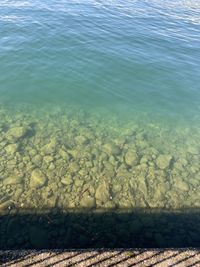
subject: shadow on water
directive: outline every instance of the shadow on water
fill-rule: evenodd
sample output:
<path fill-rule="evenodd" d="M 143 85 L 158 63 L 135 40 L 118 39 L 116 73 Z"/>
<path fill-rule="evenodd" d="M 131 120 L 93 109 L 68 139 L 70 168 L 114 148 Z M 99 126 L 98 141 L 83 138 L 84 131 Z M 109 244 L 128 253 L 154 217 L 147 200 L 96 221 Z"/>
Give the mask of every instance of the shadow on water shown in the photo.
<path fill-rule="evenodd" d="M 30 211 L 22 210 L 16 214 L 11 214 L 1 215 L 0 220 L 0 249 L 59 249 L 82 248 L 128 248 L 132 247 L 137 248 L 164 248 L 171 247 L 175 248 L 186 247 L 200 247 L 200 209 L 170 211 L 162 210 L 125 210 L 111 210 L 77 210 L 69 211 L 64 213 L 58 210 L 53 210 L 49 212 L 45 210 Z"/>

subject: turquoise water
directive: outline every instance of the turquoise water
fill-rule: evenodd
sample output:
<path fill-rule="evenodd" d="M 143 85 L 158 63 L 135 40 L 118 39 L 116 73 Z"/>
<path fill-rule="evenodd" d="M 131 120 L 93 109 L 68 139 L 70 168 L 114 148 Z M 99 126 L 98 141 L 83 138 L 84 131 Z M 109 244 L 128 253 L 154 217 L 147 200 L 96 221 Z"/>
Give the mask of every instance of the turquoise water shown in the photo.
<path fill-rule="evenodd" d="M 0 5 L 0 189 L 0 212 L 5 216 L 12 214 L 44 214 L 54 209 L 64 212 L 87 209 L 94 214 L 100 210 L 119 212 L 124 209 L 131 211 L 135 209 L 151 211 L 160 209 L 172 212 L 183 209 L 200 208 L 200 196 L 198 192 L 200 188 L 200 84 L 200 5 L 197 0 L 187 1 L 105 1 L 85 0 L 19 1 L 1 0 Z M 26 240 L 27 247 L 34 246 L 30 240 Z M 12 238 L 9 244 L 15 244 Z"/>
<path fill-rule="evenodd" d="M 65 104 L 78 104 L 86 108 L 90 107 L 94 108 L 98 107 L 109 110 L 116 107 L 117 113 L 121 113 L 120 107 L 143 113 L 147 112 L 153 117 L 159 115 L 171 120 L 184 119 L 191 120 L 198 116 L 200 95 L 199 86 L 200 79 L 199 62 L 199 6 L 198 1 L 177 1 L 173 3 L 169 1 L 128 1 L 124 2 L 104 1 L 61 1 L 33 1 L 1 1 L 0 21 L 1 35 L 0 47 L 1 63 L 0 69 L 1 93 L 1 102 L 8 104 L 34 103 L 40 106 L 51 103 L 56 105 Z"/>

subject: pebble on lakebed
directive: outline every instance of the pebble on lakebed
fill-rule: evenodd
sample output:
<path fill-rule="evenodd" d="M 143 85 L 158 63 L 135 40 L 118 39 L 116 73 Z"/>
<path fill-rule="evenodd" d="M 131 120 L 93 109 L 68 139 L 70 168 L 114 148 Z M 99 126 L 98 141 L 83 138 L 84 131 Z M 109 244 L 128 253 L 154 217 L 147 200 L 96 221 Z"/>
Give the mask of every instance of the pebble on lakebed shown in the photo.
<path fill-rule="evenodd" d="M 38 169 L 34 169 L 31 174 L 30 181 L 30 187 L 35 188 L 40 188 L 44 186 L 47 183 L 47 179 L 45 175 Z"/>
<path fill-rule="evenodd" d="M 21 138 L 25 136 L 28 133 L 29 129 L 28 127 L 19 126 L 17 127 L 13 127 L 13 128 L 11 127 L 6 134 L 6 138 L 10 141 L 16 141 Z"/>

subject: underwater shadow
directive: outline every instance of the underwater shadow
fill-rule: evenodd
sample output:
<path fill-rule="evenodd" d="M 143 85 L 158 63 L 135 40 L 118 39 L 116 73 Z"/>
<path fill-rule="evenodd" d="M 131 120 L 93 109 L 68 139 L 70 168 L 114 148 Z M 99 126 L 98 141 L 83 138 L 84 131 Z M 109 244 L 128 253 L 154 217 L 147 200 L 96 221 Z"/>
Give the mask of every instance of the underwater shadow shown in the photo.
<path fill-rule="evenodd" d="M 151 209 L 153 210 L 140 209 L 130 210 L 131 209 L 115 210 L 89 210 L 87 209 L 62 211 L 56 209 L 51 211 L 43 210 L 21 210 L 16 213 L 11 210 L 8 214 L 1 215 L 0 220 L 0 249 L 60 249 L 83 248 L 168 248 L 200 247 L 200 209 L 195 209 L 171 211 Z"/>

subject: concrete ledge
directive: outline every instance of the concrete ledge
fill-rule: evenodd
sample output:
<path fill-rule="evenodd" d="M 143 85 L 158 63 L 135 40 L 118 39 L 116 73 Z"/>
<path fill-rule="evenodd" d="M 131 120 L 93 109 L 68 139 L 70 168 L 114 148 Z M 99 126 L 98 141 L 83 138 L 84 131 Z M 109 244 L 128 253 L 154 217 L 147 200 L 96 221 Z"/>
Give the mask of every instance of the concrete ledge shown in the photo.
<path fill-rule="evenodd" d="M 200 266 L 200 249 L 195 249 L 190 249 L 117 249 L 111 250 L 107 249 L 83 250 L 43 250 L 39 251 L 33 250 L 26 250 L 0 251 L 0 265 L 6 267 L 27 267 L 32 266 L 41 267 L 45 266 L 46 267 L 54 266 L 58 267 L 67 266 L 88 267 L 97 266 L 134 266 L 150 267 L 151 266 L 164 267 L 168 266 L 187 267 Z"/>

